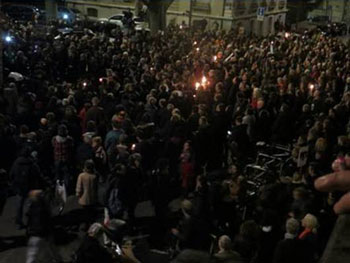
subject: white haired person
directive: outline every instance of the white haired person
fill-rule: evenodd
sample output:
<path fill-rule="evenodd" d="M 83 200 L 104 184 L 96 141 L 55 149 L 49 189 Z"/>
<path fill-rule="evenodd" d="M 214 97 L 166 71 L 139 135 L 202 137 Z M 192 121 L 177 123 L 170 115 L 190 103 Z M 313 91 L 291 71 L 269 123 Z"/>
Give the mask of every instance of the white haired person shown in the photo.
<path fill-rule="evenodd" d="M 232 242 L 229 236 L 225 235 L 224 235 L 219 238 L 218 245 L 219 249 L 218 253 L 215 254 L 214 257 L 218 263 L 230 262 L 231 263 L 239 263 L 243 262 L 242 258 L 241 258 L 240 254 L 232 249 Z"/>
<path fill-rule="evenodd" d="M 308 248 L 310 249 L 314 256 L 314 260 L 317 260 L 318 256 L 317 250 L 318 246 L 317 233 L 318 222 L 317 218 L 313 215 L 309 213 L 305 215 L 305 216 L 302 220 L 302 225 L 305 229 L 300 233 L 298 237 L 300 240 L 304 240 L 306 243 Z"/>
<path fill-rule="evenodd" d="M 304 244 L 306 243 L 298 238 L 298 235 L 300 227 L 299 221 L 294 218 L 289 218 L 286 222 L 286 232 L 283 240 L 279 241 L 276 247 L 273 260 L 273 263 L 296 263 L 294 262 L 303 263 L 307 263 L 312 262 L 312 254 Z"/>

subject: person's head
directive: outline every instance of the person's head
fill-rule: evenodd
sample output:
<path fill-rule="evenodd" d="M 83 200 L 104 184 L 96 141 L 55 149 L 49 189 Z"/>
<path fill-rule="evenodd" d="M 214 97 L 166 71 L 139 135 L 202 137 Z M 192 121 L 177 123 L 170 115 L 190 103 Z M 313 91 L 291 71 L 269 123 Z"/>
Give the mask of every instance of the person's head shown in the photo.
<path fill-rule="evenodd" d="M 297 235 L 299 231 L 300 226 L 299 221 L 293 218 L 291 218 L 286 221 L 286 232 L 293 235 Z"/>
<path fill-rule="evenodd" d="M 228 251 L 232 249 L 232 242 L 229 236 L 225 235 L 224 235 L 219 238 L 218 244 L 220 251 Z"/>
<path fill-rule="evenodd" d="M 262 109 L 264 107 L 265 103 L 265 101 L 261 98 L 262 99 L 258 99 L 257 104 L 257 109 Z"/>
<path fill-rule="evenodd" d="M 242 124 L 242 120 L 243 121 L 241 116 L 237 116 L 235 120 L 235 124 L 238 126 Z"/>
<path fill-rule="evenodd" d="M 206 117 L 205 116 L 201 116 L 199 119 L 199 126 L 202 127 L 208 126 L 208 122 Z"/>
<path fill-rule="evenodd" d="M 111 124 L 112 124 L 112 128 L 115 130 L 117 130 L 121 129 L 122 125 L 120 121 L 118 121 L 118 115 L 116 114 L 112 117 Z"/>
<path fill-rule="evenodd" d="M 184 214 L 187 215 L 191 215 L 193 210 L 193 205 L 191 201 L 187 199 L 186 199 L 184 200 L 183 200 L 181 204 L 181 208 Z"/>
<path fill-rule="evenodd" d="M 306 214 L 304 218 L 302 220 L 302 226 L 305 228 L 312 230 L 317 228 L 318 226 L 318 222 L 317 218 L 313 215 L 309 213 L 307 214 Z"/>
<path fill-rule="evenodd" d="M 307 196 L 307 190 L 304 190 L 306 189 L 302 187 L 298 187 L 293 190 L 293 199 L 296 200 L 304 200 Z"/>
<path fill-rule="evenodd" d="M 325 152 L 327 147 L 327 142 L 325 138 L 318 138 L 315 144 L 315 151 L 318 152 Z"/>
<path fill-rule="evenodd" d="M 244 238 L 248 239 L 252 239 L 254 240 L 258 238 L 259 232 L 259 228 L 255 221 L 253 220 L 249 220 L 244 222 L 243 222 L 240 227 L 240 235 Z"/>
<path fill-rule="evenodd" d="M 163 98 L 159 100 L 159 104 L 160 108 L 165 108 L 167 103 L 166 101 L 167 100 Z"/>
<path fill-rule="evenodd" d="M 92 138 L 91 134 L 87 133 L 84 133 L 82 137 L 83 137 L 83 142 L 86 144 L 91 145 L 92 143 Z"/>
<path fill-rule="evenodd" d="M 26 135 L 29 133 L 29 129 L 27 125 L 21 125 L 20 128 L 20 134 L 25 136 Z"/>
<path fill-rule="evenodd" d="M 84 164 L 84 171 L 87 173 L 95 173 L 95 165 L 93 161 L 94 160 L 88 159 L 90 160 L 86 160 Z"/>
<path fill-rule="evenodd" d="M 99 136 L 95 136 L 97 137 L 93 137 L 92 140 L 92 146 L 93 148 L 97 148 L 101 146 L 102 144 L 102 138 Z"/>
<path fill-rule="evenodd" d="M 139 153 L 135 153 L 129 156 L 129 163 L 130 165 L 135 167 L 138 168 L 140 167 L 142 158 L 140 154 Z"/>
<path fill-rule="evenodd" d="M 190 151 L 191 149 L 192 142 L 189 140 L 185 142 L 183 146 L 183 151 Z"/>
<path fill-rule="evenodd" d="M 302 108 L 302 110 L 305 114 L 306 113 L 310 112 L 310 105 L 308 104 L 304 104 Z"/>
<path fill-rule="evenodd" d="M 66 137 L 68 134 L 68 130 L 66 126 L 66 125 L 63 124 L 59 126 L 58 129 L 58 135 L 62 137 Z"/>
<path fill-rule="evenodd" d="M 87 131 L 90 132 L 95 132 L 96 130 L 96 125 L 95 121 L 91 120 L 87 122 Z"/>

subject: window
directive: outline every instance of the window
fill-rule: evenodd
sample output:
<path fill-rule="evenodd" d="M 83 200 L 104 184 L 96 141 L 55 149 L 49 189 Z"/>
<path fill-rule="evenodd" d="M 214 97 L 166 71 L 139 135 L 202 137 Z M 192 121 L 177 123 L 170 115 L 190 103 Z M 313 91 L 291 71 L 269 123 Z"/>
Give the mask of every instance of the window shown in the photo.
<path fill-rule="evenodd" d="M 274 0 L 270 0 L 269 6 L 268 7 L 269 11 L 271 11 L 275 9 L 276 5 L 276 1 Z"/>
<path fill-rule="evenodd" d="M 286 5 L 286 1 L 284 0 L 280 0 L 278 4 L 278 8 L 280 9 L 284 9 Z"/>
<path fill-rule="evenodd" d="M 94 8 L 87 8 L 87 15 L 93 17 L 98 17 L 98 10 Z"/>
<path fill-rule="evenodd" d="M 119 15 L 114 16 L 110 17 L 110 20 L 122 20 L 123 18 L 123 16 Z"/>

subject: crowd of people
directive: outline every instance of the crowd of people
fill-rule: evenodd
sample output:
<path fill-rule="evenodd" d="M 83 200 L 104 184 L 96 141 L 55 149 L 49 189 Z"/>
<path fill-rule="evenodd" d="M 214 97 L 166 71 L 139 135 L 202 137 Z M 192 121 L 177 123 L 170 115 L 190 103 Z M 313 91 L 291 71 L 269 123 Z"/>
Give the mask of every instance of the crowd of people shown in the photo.
<path fill-rule="evenodd" d="M 84 223 L 86 229 L 92 224 L 86 241 L 78 254 L 88 262 L 102 258 L 88 252 L 106 253 L 93 238 L 114 219 L 125 220 L 131 229 L 136 226 L 135 209 L 140 201 L 151 200 L 155 210 L 158 248 L 174 250 L 174 262 L 284 262 L 317 262 L 326 244 L 335 218 L 332 205 L 342 197 L 336 190 L 346 190 L 329 177 L 323 177 L 315 185 L 322 190 L 332 192 L 328 194 L 317 192 L 314 182 L 322 175 L 334 171 L 345 177 L 344 172 L 350 165 L 349 113 L 350 109 L 350 56 L 349 47 L 336 38 L 327 37 L 317 32 L 283 33 L 261 37 L 240 35 L 236 30 L 199 31 L 193 32 L 187 28 L 171 25 L 163 32 L 153 35 L 146 31 L 124 30 L 100 24 L 84 28 L 76 27 L 73 32 L 65 34 L 57 32 L 57 23 L 50 26 L 47 34 L 41 35 L 33 24 L 7 22 L 3 26 L 5 35 L 11 36 L 11 41 L 5 43 L 3 54 L 5 73 L 17 72 L 6 77 L 0 100 L 0 157 L 2 200 L 6 200 L 6 193 L 18 196 L 16 224 L 19 228 L 28 227 L 31 237 L 47 237 L 50 232 L 50 225 L 40 189 L 45 190 L 58 180 L 65 188 L 67 195 L 76 195 L 85 214 Z M 274 181 L 262 186 L 253 201 L 253 210 L 248 218 L 243 216 L 242 208 L 246 204 L 248 184 L 244 167 L 255 158 L 257 151 L 255 145 L 259 141 L 291 147 L 292 174 L 278 174 Z M 27 227 L 23 221 L 23 206 L 29 194 L 32 200 Z M 177 198 L 182 200 L 180 213 L 176 216 L 169 211 L 169 202 Z M 91 223 L 102 218 L 97 212 L 100 206 L 105 207 L 104 226 Z M 29 249 L 27 262 L 35 262 L 36 250 Z M 43 240 L 30 238 L 29 247 L 36 247 Z M 98 189 L 102 185 L 105 189 L 101 203 L 98 197 Z M 338 203 L 336 212 L 343 212 L 347 207 Z M 218 245 L 213 247 L 213 236 L 218 236 Z M 11 187 L 6 184 L 6 174 Z"/>

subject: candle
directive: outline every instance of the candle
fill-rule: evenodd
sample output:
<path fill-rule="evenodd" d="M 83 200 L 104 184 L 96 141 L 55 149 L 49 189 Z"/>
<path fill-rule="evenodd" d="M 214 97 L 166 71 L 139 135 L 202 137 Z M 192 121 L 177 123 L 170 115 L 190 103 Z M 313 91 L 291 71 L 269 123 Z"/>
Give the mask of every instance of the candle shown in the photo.
<path fill-rule="evenodd" d="M 195 89 L 198 90 L 200 86 L 200 84 L 201 83 L 197 82 L 195 84 Z"/>
<path fill-rule="evenodd" d="M 271 53 L 274 53 L 274 48 L 273 47 L 274 43 L 275 42 L 271 41 L 270 50 Z"/>

